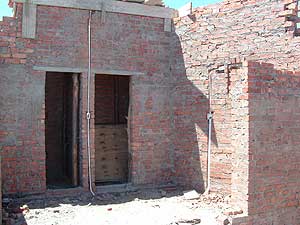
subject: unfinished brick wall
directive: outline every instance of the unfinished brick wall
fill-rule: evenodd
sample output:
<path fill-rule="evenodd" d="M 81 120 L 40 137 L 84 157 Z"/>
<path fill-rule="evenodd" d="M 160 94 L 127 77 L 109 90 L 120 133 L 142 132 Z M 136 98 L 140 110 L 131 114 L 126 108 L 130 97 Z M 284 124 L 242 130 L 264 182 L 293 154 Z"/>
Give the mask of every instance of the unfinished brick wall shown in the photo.
<path fill-rule="evenodd" d="M 299 123 L 300 103 L 300 72 L 276 70 L 272 64 L 267 64 L 249 63 L 248 67 L 249 87 L 250 140 L 250 153 L 251 157 L 249 171 L 249 215 L 263 213 L 274 215 L 264 220 L 256 218 L 252 223 L 262 223 L 259 221 L 265 221 L 265 223 L 284 224 L 297 224 L 300 220 L 299 208 L 300 174 L 300 164 L 299 143 L 300 127 Z"/>
<path fill-rule="evenodd" d="M 44 102 L 42 98 L 43 81 L 44 77 L 36 71 L 33 71 L 25 65 L 27 57 L 34 51 L 31 42 L 28 40 L 17 38 L 20 34 L 21 21 L 14 18 L 4 17 L 0 24 L 0 83 L 1 89 L 0 106 L 1 110 L 0 115 L 0 143 L 1 155 L 3 160 L 1 166 L 2 170 L 3 194 L 20 192 L 39 192 L 45 190 L 45 172 L 44 131 Z"/>
<path fill-rule="evenodd" d="M 16 18 L 5 18 L 1 25 L 0 41 L 1 51 L 0 59 L 1 63 L 0 77 L 1 81 L 1 150 L 4 163 L 2 164 L 4 194 L 45 192 L 46 188 L 45 173 L 44 100 L 45 71 L 39 71 L 33 70 L 33 66 L 48 66 L 74 68 L 87 68 L 88 52 L 87 25 L 89 12 L 85 10 L 42 6 L 37 7 L 37 38 L 33 40 L 21 38 L 22 4 L 17 4 Z M 101 13 L 93 13 L 92 30 L 92 63 L 94 69 L 109 70 L 121 70 L 137 72 L 143 72 L 144 75 L 133 76 L 131 80 L 131 144 L 130 149 L 131 167 L 131 181 L 135 184 L 161 184 L 171 182 L 173 165 L 171 149 L 171 118 L 169 98 L 170 94 L 169 83 L 170 78 L 169 59 L 170 33 L 164 31 L 164 19 L 113 13 L 106 12 L 106 23 L 101 23 Z M 84 71 L 81 75 L 81 89 L 80 158 L 80 169 L 81 185 L 86 189 L 88 184 L 87 169 L 86 130 L 86 101 L 87 75 Z M 92 172 L 94 178 L 94 112 L 93 107 L 94 77 L 93 75 L 91 88 L 92 122 Z"/>
<path fill-rule="evenodd" d="M 249 205 L 249 213 L 267 212 L 274 209 L 299 206 L 299 198 L 298 194 L 300 190 L 300 166 L 299 139 L 300 125 L 299 121 L 300 107 L 300 72 L 276 70 L 272 64 L 262 64 L 250 62 L 248 65 L 248 78 L 249 85 L 248 89 L 249 101 L 250 127 L 250 153 L 251 157 L 250 164 L 250 202 L 254 203 Z"/>
<path fill-rule="evenodd" d="M 286 31 L 296 36 L 299 36 L 300 34 L 299 30 L 300 28 L 300 24 L 299 4 L 300 0 L 285 0 L 284 3 L 284 12 L 283 10 L 280 14 L 280 16 L 285 17 L 286 22 L 285 23 Z"/>
<path fill-rule="evenodd" d="M 299 183 L 300 165 L 300 157 L 298 148 L 300 131 L 299 127 L 300 97 L 300 73 L 284 70 L 280 70 L 274 69 L 274 64 L 260 63 L 251 61 L 243 63 L 242 68 L 231 72 L 232 84 L 231 94 L 232 94 L 233 129 L 233 143 L 235 158 L 233 166 L 232 191 L 233 200 L 233 204 L 242 208 L 244 212 L 248 217 L 238 219 L 232 224 L 299 224 L 300 219 L 299 208 L 299 195 L 300 187 Z"/>
<path fill-rule="evenodd" d="M 212 76 L 212 109 L 214 113 L 213 129 L 212 182 L 212 190 L 233 193 L 233 203 L 237 203 L 248 214 L 254 218 L 259 215 L 254 209 L 257 204 L 261 204 L 266 216 L 275 212 L 284 217 L 291 214 L 292 222 L 296 211 L 294 206 L 275 201 L 271 209 L 269 203 L 274 200 L 267 199 L 263 204 L 252 199 L 257 193 L 261 193 L 256 187 L 263 184 L 256 181 L 254 177 L 262 175 L 268 180 L 272 180 L 272 176 L 265 171 L 253 170 L 255 163 L 250 152 L 258 147 L 249 141 L 256 131 L 251 128 L 251 104 L 262 104 L 262 99 L 267 98 L 279 106 L 275 111 L 284 105 L 269 97 L 262 96 L 251 103 L 248 93 L 248 85 L 270 85 L 269 81 L 248 82 L 248 69 L 235 73 L 231 70 L 238 57 L 272 63 L 279 69 L 286 69 L 299 71 L 300 39 L 286 28 L 287 17 L 281 15 L 286 9 L 288 3 L 274 0 L 266 1 L 240 1 L 236 0 L 196 9 L 191 16 L 175 20 L 175 34 L 164 32 L 163 19 L 112 13 L 106 13 L 105 23 L 101 22 L 99 12 L 93 14 L 92 29 L 92 50 L 93 68 L 103 70 L 125 70 L 145 73 L 131 77 L 130 131 L 130 181 L 136 184 L 161 184 L 172 182 L 188 188 L 196 188 L 203 191 L 206 183 L 207 133 L 207 114 L 209 110 L 208 76 Z M 55 7 L 37 6 L 37 38 L 33 40 L 20 38 L 22 5 L 17 5 L 17 19 L 7 19 L 0 38 L 1 51 L 5 54 L 0 56 L 1 66 L 0 75 L 1 117 L 1 153 L 5 162 L 2 166 L 5 193 L 33 193 L 46 191 L 45 181 L 44 98 L 45 71 L 35 71 L 32 66 L 47 66 L 73 68 L 86 68 L 88 55 L 87 46 L 87 27 L 88 11 Z M 84 71 L 81 75 L 80 171 L 81 185 L 86 189 L 88 183 L 86 137 L 87 75 Z M 94 79 L 93 74 L 91 88 L 92 122 L 92 167 L 93 179 L 95 170 Z M 295 190 L 288 186 L 283 188 L 292 196 Z M 290 142 L 287 146 L 292 147 L 297 142 Z M 282 112 L 276 112 L 275 116 L 281 116 Z M 238 75 L 244 76 L 244 80 L 239 79 Z M 268 72 L 276 74 L 269 67 Z M 21 55 L 13 55 L 10 51 Z"/>
<path fill-rule="evenodd" d="M 212 108 L 214 112 L 214 121 L 212 167 L 212 189 L 231 192 L 232 175 L 234 158 L 232 150 L 232 125 L 230 87 L 232 81 L 226 71 L 226 64 L 232 64 L 238 59 L 243 58 L 272 63 L 279 68 L 299 71 L 300 39 L 286 29 L 287 18 L 281 15 L 286 9 L 288 3 L 281 1 L 244 1 L 234 0 L 195 9 L 192 15 L 174 20 L 176 34 L 173 38 L 173 56 L 172 70 L 174 86 L 173 91 L 174 126 L 176 131 L 174 135 L 175 163 L 180 162 L 176 167 L 176 173 L 179 178 L 178 182 L 184 185 L 192 184 L 203 189 L 206 176 L 207 124 L 206 115 L 208 111 L 208 74 L 212 76 L 213 83 L 212 100 Z M 202 168 L 201 172 L 198 170 L 200 164 Z"/>
<path fill-rule="evenodd" d="M 249 146 L 249 125 L 250 116 L 249 113 L 249 101 L 248 88 L 249 84 L 248 79 L 248 70 L 247 65 L 244 61 L 244 63 L 239 65 L 239 69 L 228 70 L 228 76 L 230 76 L 230 93 L 229 91 L 231 110 L 231 130 L 232 160 L 231 192 L 232 198 L 232 204 L 236 207 L 238 207 L 243 210 L 244 214 L 247 215 L 248 214 L 249 188 L 249 165 L 250 161 Z"/>

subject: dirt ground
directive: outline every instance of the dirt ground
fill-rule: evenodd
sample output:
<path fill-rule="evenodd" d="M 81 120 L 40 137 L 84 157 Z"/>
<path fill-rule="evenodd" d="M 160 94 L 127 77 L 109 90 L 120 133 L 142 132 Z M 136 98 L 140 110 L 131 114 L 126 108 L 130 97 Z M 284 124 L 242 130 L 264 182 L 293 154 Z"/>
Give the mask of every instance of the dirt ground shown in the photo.
<path fill-rule="evenodd" d="M 194 195 L 184 194 L 178 191 L 169 192 L 158 190 L 149 190 L 110 194 L 100 194 L 93 198 L 89 194 L 78 196 L 59 198 L 27 200 L 22 199 L 17 202 L 11 202 L 6 206 L 6 210 L 4 214 L 4 224 L 11 225 L 107 225 L 190 225 L 194 224 L 211 225 L 229 224 L 229 221 L 223 213 L 229 209 L 229 196 L 225 197 L 221 195 L 212 194 L 208 195 L 199 195 L 196 199 Z"/>

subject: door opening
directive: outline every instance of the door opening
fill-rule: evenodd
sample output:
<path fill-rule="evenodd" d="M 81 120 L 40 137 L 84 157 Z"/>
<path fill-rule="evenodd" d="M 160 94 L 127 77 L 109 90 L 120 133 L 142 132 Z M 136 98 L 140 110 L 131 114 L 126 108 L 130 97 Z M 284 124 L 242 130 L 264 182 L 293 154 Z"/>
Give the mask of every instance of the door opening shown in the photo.
<path fill-rule="evenodd" d="M 128 180 L 128 145 L 127 122 L 129 103 L 129 83 L 130 79 L 129 76 L 101 75 L 96 75 L 95 78 L 95 148 L 96 152 L 95 154 L 96 162 L 95 160 L 96 168 L 96 185 L 117 184 L 126 183 Z"/>
<path fill-rule="evenodd" d="M 65 188 L 78 186 L 79 181 L 78 178 L 78 141 L 79 101 L 79 74 L 50 72 L 46 72 L 45 99 L 45 111 L 46 115 L 45 124 L 46 161 L 46 179 L 48 189 Z"/>

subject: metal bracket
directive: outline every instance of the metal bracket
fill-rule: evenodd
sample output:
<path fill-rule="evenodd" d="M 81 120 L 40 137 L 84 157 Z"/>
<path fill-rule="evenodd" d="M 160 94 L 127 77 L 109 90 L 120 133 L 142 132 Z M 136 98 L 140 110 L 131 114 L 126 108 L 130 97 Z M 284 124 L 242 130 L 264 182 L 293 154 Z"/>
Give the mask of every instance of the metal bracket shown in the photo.
<path fill-rule="evenodd" d="M 209 112 L 207 115 L 207 120 L 212 120 L 213 118 L 213 112 Z"/>
<path fill-rule="evenodd" d="M 87 112 L 86 117 L 87 115 L 87 120 L 90 120 L 91 118 L 91 113 L 89 112 Z"/>

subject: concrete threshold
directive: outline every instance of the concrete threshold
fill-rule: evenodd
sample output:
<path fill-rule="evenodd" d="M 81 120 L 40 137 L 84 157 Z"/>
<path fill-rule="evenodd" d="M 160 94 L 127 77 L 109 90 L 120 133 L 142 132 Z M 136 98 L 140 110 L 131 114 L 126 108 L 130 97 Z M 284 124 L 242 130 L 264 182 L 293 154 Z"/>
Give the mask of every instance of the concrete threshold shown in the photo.
<path fill-rule="evenodd" d="M 96 194 L 111 193 L 133 192 L 135 191 L 142 190 L 161 189 L 171 190 L 175 190 L 180 188 L 173 184 L 155 185 L 151 184 L 139 185 L 134 185 L 131 183 L 124 183 L 126 184 L 122 184 L 108 185 L 96 186 Z"/>
<path fill-rule="evenodd" d="M 122 184 L 108 185 L 96 186 L 96 193 L 98 194 L 109 193 L 113 193 L 130 192 L 137 191 L 138 189 L 138 188 L 133 186 L 132 183 L 125 183 L 127 184 Z"/>

